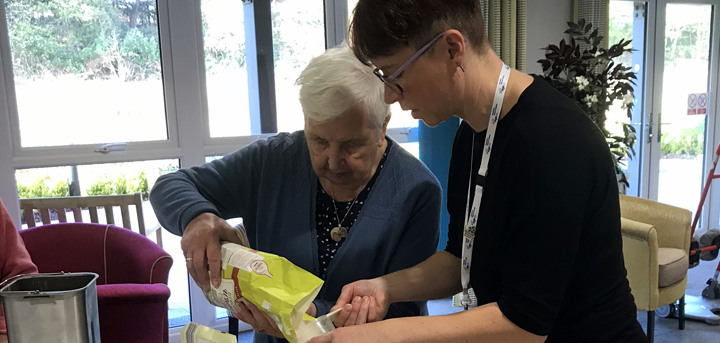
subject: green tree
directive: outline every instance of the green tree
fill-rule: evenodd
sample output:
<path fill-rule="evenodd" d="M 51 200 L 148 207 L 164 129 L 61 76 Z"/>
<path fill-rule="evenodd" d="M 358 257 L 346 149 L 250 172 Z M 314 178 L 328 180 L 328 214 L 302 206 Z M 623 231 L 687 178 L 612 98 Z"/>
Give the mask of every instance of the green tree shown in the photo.
<path fill-rule="evenodd" d="M 102 195 L 111 195 L 115 193 L 113 181 L 105 179 L 101 179 L 103 180 L 99 180 L 90 186 L 86 191 L 87 194 L 91 196 Z"/>
<path fill-rule="evenodd" d="M 122 77 L 126 79 L 141 79 L 159 73 L 160 56 L 157 47 L 157 27 L 154 1 L 139 0 L 131 2 L 126 0 L 5 0 L 6 11 L 15 76 L 21 80 L 31 80 L 45 77 L 49 74 L 54 76 L 73 74 L 89 79 L 96 78 Z M 121 69 L 127 67 L 142 68 L 142 72 L 121 73 Z M 154 37 L 155 48 L 147 48 Z"/>
<path fill-rule="evenodd" d="M 671 138 L 667 133 L 663 133 L 661 139 L 663 143 L 661 146 L 661 153 L 664 155 L 694 157 L 703 154 L 704 150 L 703 146 L 704 142 L 705 127 L 704 122 L 693 128 L 683 129 L 679 135 Z"/>
<path fill-rule="evenodd" d="M 37 198 L 50 197 L 52 196 L 49 187 L 46 183 L 46 180 L 42 178 L 37 178 L 29 187 L 19 184 L 18 185 L 18 192 L 19 198 L 23 199 L 28 198 Z"/>
<path fill-rule="evenodd" d="M 121 175 L 115 183 L 115 193 L 118 194 L 131 194 L 131 193 L 128 187 L 127 181 L 124 175 Z"/>
<path fill-rule="evenodd" d="M 673 26 L 671 22 L 666 30 L 665 56 L 666 62 L 673 62 L 679 59 L 702 60 L 707 61 L 710 53 L 710 32 L 711 24 L 703 22 L 693 23 L 693 24 L 678 26 Z"/>
<path fill-rule="evenodd" d="M 143 194 L 148 194 L 149 190 L 148 182 L 146 177 L 145 172 L 141 172 L 138 176 L 138 177 L 134 179 L 134 183 L 133 192 L 139 192 Z"/>
<path fill-rule="evenodd" d="M 51 198 L 52 197 L 65 197 L 69 196 L 69 186 L 67 181 L 62 180 L 62 181 L 57 182 L 50 193 Z"/>

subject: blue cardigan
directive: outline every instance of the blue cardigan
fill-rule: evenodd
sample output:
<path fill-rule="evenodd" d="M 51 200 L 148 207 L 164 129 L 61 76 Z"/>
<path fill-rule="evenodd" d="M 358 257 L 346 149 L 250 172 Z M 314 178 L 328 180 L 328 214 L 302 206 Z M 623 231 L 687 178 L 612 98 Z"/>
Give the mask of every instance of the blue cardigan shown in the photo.
<path fill-rule="evenodd" d="M 252 248 L 282 256 L 298 266 L 316 275 L 320 275 L 316 232 L 315 209 L 318 178 L 312 168 L 304 132 L 299 131 L 292 133 L 284 133 L 259 141 L 215 161 L 162 176 L 157 181 L 150 194 L 150 200 L 161 225 L 176 235 L 181 235 L 188 223 L 199 214 L 209 211 L 225 219 L 242 217 Z M 352 229 L 327 270 L 323 287 L 314 302 L 319 315 L 326 314 L 335 303 L 344 285 L 358 280 L 374 278 L 416 265 L 431 256 L 437 249 L 441 203 L 441 189 L 438 181 L 425 165 L 396 144 L 392 145 L 384 168 L 380 173 Z M 425 302 L 391 304 L 386 318 L 427 315 L 427 308 Z M 256 333 L 255 342 L 284 342 L 282 340 Z"/>

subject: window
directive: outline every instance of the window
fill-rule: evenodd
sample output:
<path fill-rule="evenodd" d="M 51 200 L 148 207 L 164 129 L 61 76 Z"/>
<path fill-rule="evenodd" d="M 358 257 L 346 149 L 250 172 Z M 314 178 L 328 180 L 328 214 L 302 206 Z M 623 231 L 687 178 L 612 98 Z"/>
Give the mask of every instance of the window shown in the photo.
<path fill-rule="evenodd" d="M 244 136 L 269 132 L 259 122 L 261 118 L 276 115 L 276 132 L 290 132 L 302 129 L 304 125 L 302 111 L 298 98 L 298 88 L 294 83 L 300 73 L 314 56 L 322 54 L 325 49 L 325 26 L 323 1 L 314 0 L 270 1 L 270 18 L 263 17 L 238 0 L 202 0 L 202 11 L 207 93 L 210 128 L 210 136 L 214 138 Z M 274 114 L 270 107 L 258 106 L 251 101 L 254 91 L 258 91 L 261 96 L 269 94 L 263 86 L 267 75 L 274 75 Z M 266 43 L 272 41 L 273 59 L 272 66 L 265 65 L 261 58 L 246 54 L 257 54 L 258 47 Z M 258 69 L 253 78 L 248 76 L 248 65 L 252 66 L 256 63 Z"/>
<path fill-rule="evenodd" d="M 157 14 L 155 1 L 139 0 L 134 1 L 118 0 L 78 0 L 69 2 L 64 0 L 15 0 L 5 1 L 8 29 L 14 76 L 21 147 L 42 147 L 114 142 L 129 142 L 163 140 L 168 139 L 164 101 Z"/>
<path fill-rule="evenodd" d="M 303 129 L 304 125 L 304 119 L 299 100 L 299 87 L 295 86 L 296 79 L 312 58 L 321 54 L 325 51 L 325 31 L 323 2 L 315 0 L 295 0 L 291 1 L 272 1 L 273 50 L 275 63 L 275 83 L 278 132 L 291 132 Z"/>
<path fill-rule="evenodd" d="M 210 130 L 210 137 L 227 137 L 251 135 L 250 108 L 248 101 L 248 75 L 247 77 L 243 2 L 234 0 L 201 0 L 203 40 L 205 54 L 205 69 Z"/>

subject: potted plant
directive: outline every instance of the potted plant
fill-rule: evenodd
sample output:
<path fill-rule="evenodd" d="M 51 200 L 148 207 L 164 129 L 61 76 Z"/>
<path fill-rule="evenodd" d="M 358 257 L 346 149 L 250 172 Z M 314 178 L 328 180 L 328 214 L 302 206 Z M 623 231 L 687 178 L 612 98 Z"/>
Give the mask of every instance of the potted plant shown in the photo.
<path fill-rule="evenodd" d="M 604 37 L 600 35 L 598 29 L 593 29 L 592 25 L 583 19 L 576 23 L 568 22 L 569 28 L 564 32 L 570 35 L 569 43 L 564 39 L 557 45 L 550 45 L 544 48 L 546 52 L 545 58 L 538 61 L 542 66 L 543 72 L 542 78 L 555 88 L 575 101 L 599 127 L 605 135 L 610 150 L 616 160 L 616 171 L 621 192 L 629 185 L 627 179 L 620 166 L 625 164 L 624 159 L 633 157 L 636 138 L 635 128 L 628 122 L 622 122 L 622 133 L 613 133 L 606 129 L 607 112 L 616 101 L 620 101 L 622 109 L 626 111 L 629 120 L 632 116 L 634 97 L 633 88 L 635 84 L 636 76 L 631 67 L 616 63 L 615 59 L 632 50 L 629 46 L 632 40 L 622 40 L 606 49 L 602 44 Z"/>

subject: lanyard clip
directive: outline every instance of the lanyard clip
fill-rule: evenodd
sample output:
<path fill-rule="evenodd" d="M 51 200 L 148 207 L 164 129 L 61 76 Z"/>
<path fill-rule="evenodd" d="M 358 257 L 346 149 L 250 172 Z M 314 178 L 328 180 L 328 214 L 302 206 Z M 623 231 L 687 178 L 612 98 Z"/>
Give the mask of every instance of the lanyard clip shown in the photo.
<path fill-rule="evenodd" d="M 469 295 L 468 290 L 467 288 L 463 288 L 463 291 L 461 301 L 461 305 L 463 306 L 464 310 L 468 310 L 471 301 Z"/>

